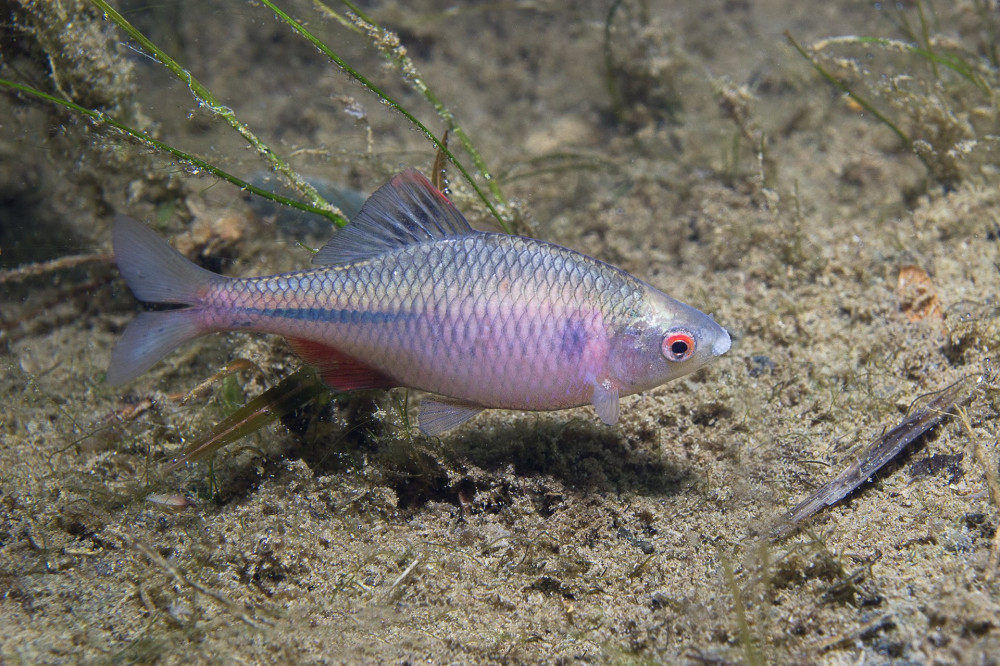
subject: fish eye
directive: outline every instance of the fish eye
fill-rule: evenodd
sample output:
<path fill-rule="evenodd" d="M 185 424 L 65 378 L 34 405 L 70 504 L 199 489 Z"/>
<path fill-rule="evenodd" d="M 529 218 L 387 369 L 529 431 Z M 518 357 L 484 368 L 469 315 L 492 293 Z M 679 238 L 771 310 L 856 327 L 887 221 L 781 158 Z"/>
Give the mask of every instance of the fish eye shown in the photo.
<path fill-rule="evenodd" d="M 695 349 L 695 341 L 692 335 L 686 331 L 682 330 L 676 330 L 669 333 L 664 339 L 662 346 L 662 352 L 665 358 L 671 361 L 678 362 L 686 361 L 693 356 Z"/>

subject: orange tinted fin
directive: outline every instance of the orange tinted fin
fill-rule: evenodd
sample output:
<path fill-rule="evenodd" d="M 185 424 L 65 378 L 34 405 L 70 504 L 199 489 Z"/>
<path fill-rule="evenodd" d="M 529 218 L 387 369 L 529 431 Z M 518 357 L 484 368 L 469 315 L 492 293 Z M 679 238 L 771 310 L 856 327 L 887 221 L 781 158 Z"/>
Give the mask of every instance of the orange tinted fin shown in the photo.
<path fill-rule="evenodd" d="M 344 391 L 398 387 L 398 382 L 382 373 L 327 345 L 306 339 L 288 338 L 291 347 L 305 362 L 315 367 L 324 383 L 337 390 Z"/>

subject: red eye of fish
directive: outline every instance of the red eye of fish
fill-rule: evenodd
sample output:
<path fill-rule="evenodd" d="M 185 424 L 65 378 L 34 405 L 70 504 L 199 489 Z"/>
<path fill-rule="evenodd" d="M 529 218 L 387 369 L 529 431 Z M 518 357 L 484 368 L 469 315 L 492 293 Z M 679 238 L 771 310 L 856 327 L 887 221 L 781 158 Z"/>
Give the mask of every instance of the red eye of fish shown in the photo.
<path fill-rule="evenodd" d="M 693 354 L 695 350 L 695 342 L 692 336 L 686 331 L 674 331 L 665 338 L 662 345 L 662 353 L 669 361 L 679 362 L 688 360 Z"/>

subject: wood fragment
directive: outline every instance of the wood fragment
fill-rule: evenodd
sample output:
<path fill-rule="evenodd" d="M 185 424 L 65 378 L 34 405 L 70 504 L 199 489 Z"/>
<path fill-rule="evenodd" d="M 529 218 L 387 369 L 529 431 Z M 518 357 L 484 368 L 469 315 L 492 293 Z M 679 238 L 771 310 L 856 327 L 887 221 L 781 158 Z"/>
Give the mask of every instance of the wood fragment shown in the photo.
<path fill-rule="evenodd" d="M 882 629 L 891 627 L 894 623 L 894 618 L 892 614 L 887 614 L 876 618 L 859 626 L 848 632 L 836 635 L 813 645 L 815 651 L 820 652 L 846 642 L 852 642 L 866 635 Z"/>
<path fill-rule="evenodd" d="M 386 593 L 386 598 L 393 599 L 398 598 L 399 593 L 397 589 L 402 583 L 408 579 L 414 570 L 421 562 L 421 558 L 419 553 L 414 559 L 400 575 L 396 579 L 389 588 Z"/>
<path fill-rule="evenodd" d="M 772 530 L 771 539 L 779 539 L 795 531 L 802 522 L 822 509 L 838 502 L 856 489 L 888 463 L 911 443 L 953 413 L 955 409 L 970 400 L 977 385 L 988 380 L 984 375 L 964 377 L 941 391 L 923 407 L 915 410 L 911 409 L 907 417 L 898 425 L 877 439 L 864 449 L 847 468 L 789 511 Z"/>

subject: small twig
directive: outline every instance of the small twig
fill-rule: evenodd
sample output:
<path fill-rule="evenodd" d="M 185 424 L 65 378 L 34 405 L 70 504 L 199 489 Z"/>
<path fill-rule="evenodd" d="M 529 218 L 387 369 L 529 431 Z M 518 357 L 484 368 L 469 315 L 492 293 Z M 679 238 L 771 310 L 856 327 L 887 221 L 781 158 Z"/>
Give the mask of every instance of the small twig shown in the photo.
<path fill-rule="evenodd" d="M 862 625 L 848 632 L 836 635 L 813 645 L 813 650 L 820 652 L 839 644 L 854 640 L 878 629 L 886 627 L 892 624 L 894 617 L 890 614 L 886 614 Z"/>
<path fill-rule="evenodd" d="M 397 587 L 406 580 L 421 561 L 419 554 L 397 578 L 392 584 L 386 593 L 386 597 L 392 597 L 394 594 Z"/>
<path fill-rule="evenodd" d="M 11 269 L 0 271 L 0 284 L 5 284 L 9 282 L 18 282 L 50 273 L 65 270 L 92 263 L 109 263 L 115 258 L 111 254 L 94 254 L 92 255 L 72 255 L 45 262 L 28 264 Z"/>

